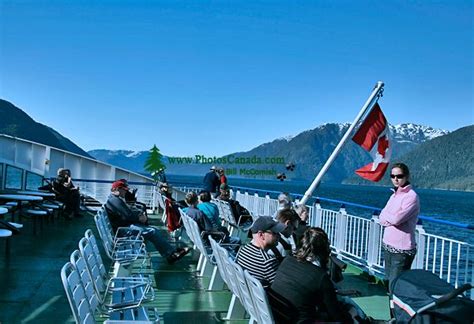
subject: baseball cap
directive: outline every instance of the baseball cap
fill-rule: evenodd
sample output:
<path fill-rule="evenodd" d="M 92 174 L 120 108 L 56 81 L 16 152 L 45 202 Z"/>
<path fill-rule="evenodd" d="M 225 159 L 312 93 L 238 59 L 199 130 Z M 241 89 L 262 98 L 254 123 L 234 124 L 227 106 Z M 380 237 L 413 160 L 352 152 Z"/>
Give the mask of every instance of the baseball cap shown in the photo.
<path fill-rule="evenodd" d="M 112 190 L 115 190 L 120 188 L 127 189 L 128 189 L 128 184 L 122 179 L 120 180 L 118 180 L 112 183 Z"/>
<path fill-rule="evenodd" d="M 272 217 L 268 216 L 261 216 L 254 222 L 251 228 L 252 233 L 256 233 L 260 231 L 270 231 L 274 233 L 279 233 L 283 231 L 286 227 L 287 226 L 283 224 L 275 221 Z"/>

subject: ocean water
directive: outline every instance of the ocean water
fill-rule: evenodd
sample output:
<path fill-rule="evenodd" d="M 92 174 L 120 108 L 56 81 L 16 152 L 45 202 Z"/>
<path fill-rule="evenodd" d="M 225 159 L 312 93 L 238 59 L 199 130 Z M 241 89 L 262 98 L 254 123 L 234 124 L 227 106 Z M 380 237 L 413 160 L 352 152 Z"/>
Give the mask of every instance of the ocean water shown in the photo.
<path fill-rule="evenodd" d="M 421 215 L 438 219 L 474 225 L 474 192 L 467 192 L 423 189 L 418 189 L 414 187 L 419 196 L 421 207 Z M 353 185 L 327 184 L 323 182 L 315 191 L 313 195 L 318 197 L 334 199 L 382 209 L 392 193 L 389 187 Z M 286 192 L 297 194 L 304 194 L 311 182 L 297 181 L 283 181 L 252 179 L 241 179 L 228 178 L 229 185 L 234 186 L 260 189 L 265 191 Z M 432 222 L 425 220 L 422 224 L 428 233 L 436 234 L 474 244 L 474 230 L 470 230 Z M 178 176 L 168 175 L 168 181 L 175 185 L 201 186 L 203 177 L 193 176 Z M 352 207 L 346 207 L 349 214 L 368 217 L 372 216 L 372 210 Z M 340 208 L 340 203 L 331 203 L 321 202 L 324 208 L 336 209 Z M 277 193 L 270 193 L 270 196 L 275 197 Z"/>

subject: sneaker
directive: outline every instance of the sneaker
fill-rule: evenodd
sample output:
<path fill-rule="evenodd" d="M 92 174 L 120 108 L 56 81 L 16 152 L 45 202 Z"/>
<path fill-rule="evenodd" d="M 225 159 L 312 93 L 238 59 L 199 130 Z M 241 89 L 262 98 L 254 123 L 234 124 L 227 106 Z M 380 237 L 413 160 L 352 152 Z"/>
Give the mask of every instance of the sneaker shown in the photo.
<path fill-rule="evenodd" d="M 166 258 L 169 265 L 170 264 L 174 264 L 174 263 L 182 258 L 187 254 L 188 254 L 191 249 L 188 247 L 184 248 L 179 248 L 174 252 Z"/>

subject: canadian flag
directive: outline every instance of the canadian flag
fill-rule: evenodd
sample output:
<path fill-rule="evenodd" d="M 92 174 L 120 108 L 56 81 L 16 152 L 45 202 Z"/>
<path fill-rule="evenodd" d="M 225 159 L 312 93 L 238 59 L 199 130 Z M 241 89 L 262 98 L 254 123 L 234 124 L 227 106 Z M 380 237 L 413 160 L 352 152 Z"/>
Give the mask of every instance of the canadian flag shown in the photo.
<path fill-rule="evenodd" d="M 391 153 L 391 145 L 389 137 L 389 129 L 387 121 L 378 103 L 376 103 L 352 139 L 356 143 L 358 144 L 372 155 L 374 160 L 373 162 L 355 171 L 361 177 L 371 181 L 378 182 L 383 176 L 389 164 Z"/>

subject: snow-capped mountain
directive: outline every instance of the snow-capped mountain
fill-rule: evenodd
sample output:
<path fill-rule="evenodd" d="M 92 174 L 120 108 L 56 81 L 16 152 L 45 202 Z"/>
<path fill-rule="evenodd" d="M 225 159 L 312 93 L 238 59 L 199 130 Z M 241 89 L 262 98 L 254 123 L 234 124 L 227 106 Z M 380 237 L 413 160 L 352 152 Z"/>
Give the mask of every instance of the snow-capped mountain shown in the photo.
<path fill-rule="evenodd" d="M 446 135 L 450 132 L 445 130 L 439 129 L 435 129 L 431 127 L 409 123 L 394 125 L 389 125 L 390 130 L 392 134 L 392 138 L 401 141 L 411 140 L 413 142 L 418 143 L 433 139 L 440 136 Z"/>
<path fill-rule="evenodd" d="M 316 171 L 319 170 L 350 125 L 349 123 L 327 123 L 310 130 L 305 131 L 295 136 L 286 136 L 261 145 L 247 152 L 231 153 L 236 156 L 247 157 L 257 156 L 262 157 L 283 157 L 287 163 L 292 162 L 297 164 L 296 170 L 289 175 L 294 178 L 307 179 L 313 177 Z M 426 126 L 406 123 L 408 124 L 390 125 L 392 141 L 392 161 L 415 148 L 420 144 L 448 133 L 447 131 Z M 366 152 L 350 141 L 344 147 L 339 156 L 328 172 L 326 181 L 340 182 L 352 175 L 353 170 L 367 163 L 371 159 Z M 87 152 L 99 160 L 143 173 L 143 166 L 149 151 L 138 152 L 126 150 L 117 150 L 113 151 L 103 150 L 95 150 Z M 200 164 L 170 164 L 166 156 L 163 160 L 167 166 L 167 173 L 184 174 L 201 174 L 207 170 L 209 166 Z M 283 165 L 260 164 L 246 167 L 252 167 L 256 169 L 271 168 L 279 172 L 285 172 Z M 222 165 L 226 168 L 231 168 L 236 166 Z"/>

